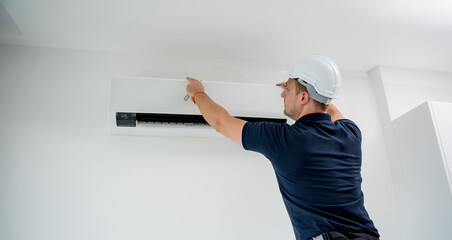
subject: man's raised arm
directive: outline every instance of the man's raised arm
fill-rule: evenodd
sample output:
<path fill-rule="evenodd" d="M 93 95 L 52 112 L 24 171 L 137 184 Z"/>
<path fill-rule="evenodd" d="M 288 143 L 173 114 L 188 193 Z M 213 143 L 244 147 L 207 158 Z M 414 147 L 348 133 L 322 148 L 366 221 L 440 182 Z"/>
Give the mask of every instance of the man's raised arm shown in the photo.
<path fill-rule="evenodd" d="M 232 116 L 222 107 L 214 102 L 204 91 L 204 87 L 201 82 L 195 79 L 187 77 L 188 84 L 186 88 L 187 93 L 191 96 L 197 105 L 202 115 L 209 124 L 217 131 L 223 135 L 230 139 L 236 143 L 240 146 L 242 146 L 242 131 L 244 124 L 245 126 L 246 121 L 236 118 Z"/>

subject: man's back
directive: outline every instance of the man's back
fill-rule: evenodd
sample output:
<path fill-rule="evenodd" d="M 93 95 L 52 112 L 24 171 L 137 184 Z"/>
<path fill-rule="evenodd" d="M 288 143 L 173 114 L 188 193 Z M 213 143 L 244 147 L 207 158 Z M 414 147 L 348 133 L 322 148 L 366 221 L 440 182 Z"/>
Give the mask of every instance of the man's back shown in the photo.
<path fill-rule="evenodd" d="M 302 240 L 330 231 L 340 231 L 363 232 L 378 236 L 378 232 L 369 217 L 364 207 L 364 201 L 361 189 L 361 134 L 357 126 L 350 120 L 339 120 L 333 123 L 329 115 L 322 113 L 316 113 L 303 116 L 294 125 L 265 123 L 247 123 L 244 127 L 242 133 L 242 142 L 245 149 L 259 152 L 263 154 L 269 159 L 274 167 L 282 196 L 293 225 L 296 237 Z"/>

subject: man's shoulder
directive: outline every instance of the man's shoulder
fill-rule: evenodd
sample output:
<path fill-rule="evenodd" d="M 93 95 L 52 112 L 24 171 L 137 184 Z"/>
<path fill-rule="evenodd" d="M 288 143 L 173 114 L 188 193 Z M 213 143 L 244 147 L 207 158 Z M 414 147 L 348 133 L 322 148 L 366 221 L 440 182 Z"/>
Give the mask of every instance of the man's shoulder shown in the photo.
<path fill-rule="evenodd" d="M 336 125 L 341 127 L 349 131 L 354 135 L 360 139 L 361 139 L 361 131 L 357 125 L 356 123 L 349 119 L 341 119 L 334 122 Z"/>

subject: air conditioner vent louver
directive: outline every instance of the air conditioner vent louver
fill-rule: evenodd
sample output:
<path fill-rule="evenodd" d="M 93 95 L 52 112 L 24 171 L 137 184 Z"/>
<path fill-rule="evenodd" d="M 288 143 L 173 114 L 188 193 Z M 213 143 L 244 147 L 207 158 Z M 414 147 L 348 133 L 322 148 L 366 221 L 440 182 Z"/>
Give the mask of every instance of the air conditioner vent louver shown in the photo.
<path fill-rule="evenodd" d="M 202 125 L 208 125 L 208 124 L 202 115 L 176 114 L 149 113 L 132 113 L 116 112 L 116 125 L 119 127 L 136 127 L 137 123 L 158 124 L 164 124 L 183 125 L 187 126 Z M 237 116 L 237 118 L 247 121 L 252 122 L 264 121 L 269 122 L 280 123 L 284 123 L 288 120 L 285 119 L 271 118 L 243 117 Z"/>

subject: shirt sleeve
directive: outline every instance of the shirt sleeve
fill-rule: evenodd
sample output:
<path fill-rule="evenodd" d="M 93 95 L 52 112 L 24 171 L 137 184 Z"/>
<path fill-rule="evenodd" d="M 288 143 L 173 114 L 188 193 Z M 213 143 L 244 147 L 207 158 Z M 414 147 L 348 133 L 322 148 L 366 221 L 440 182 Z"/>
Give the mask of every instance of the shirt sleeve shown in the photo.
<path fill-rule="evenodd" d="M 244 149 L 252 151 L 258 152 L 266 156 L 268 159 L 273 160 L 277 158 L 279 154 L 280 145 L 283 128 L 281 124 L 266 122 L 247 122 L 244 126 L 242 133 L 242 144 Z"/>
<path fill-rule="evenodd" d="M 361 132 L 357 125 L 352 121 L 348 119 L 341 119 L 336 121 L 336 122 L 340 122 L 340 124 L 341 124 L 347 128 L 351 133 L 352 134 L 361 142 L 362 140 Z"/>

